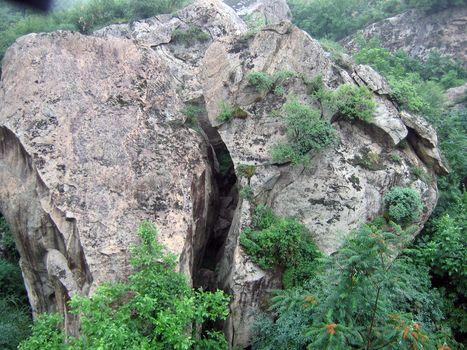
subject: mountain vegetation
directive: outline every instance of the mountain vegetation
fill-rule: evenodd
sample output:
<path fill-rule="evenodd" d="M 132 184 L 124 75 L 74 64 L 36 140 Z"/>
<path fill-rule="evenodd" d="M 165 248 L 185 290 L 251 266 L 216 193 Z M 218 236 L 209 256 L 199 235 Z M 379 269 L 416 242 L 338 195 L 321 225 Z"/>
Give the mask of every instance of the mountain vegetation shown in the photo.
<path fill-rule="evenodd" d="M 447 108 L 445 98 L 445 90 L 467 83 L 467 71 L 462 63 L 434 52 L 423 62 L 401 52 L 391 52 L 375 40 L 361 42 L 353 58 L 357 63 L 369 65 L 385 77 L 391 88 L 391 97 L 401 108 L 424 117 L 436 128 L 443 154 L 450 166 L 450 174 L 437 180 L 440 193 L 438 205 L 421 234 L 413 241 L 414 225 L 424 213 L 423 203 L 415 186 L 394 187 L 384 194 L 384 213 L 351 233 L 339 251 L 329 257 L 321 253 L 313 242 L 313 234 L 294 218 L 282 217 L 267 206 L 255 203 L 251 189 L 245 187 L 241 196 L 252 204 L 253 220 L 240 234 L 240 243 L 253 262 L 264 270 L 280 272 L 283 289 L 274 291 L 255 323 L 253 349 L 263 350 L 282 349 L 363 349 L 367 350 L 392 349 L 464 349 L 466 344 L 467 314 L 467 246 L 466 242 L 467 182 L 467 113 L 465 109 Z M 33 325 L 12 236 L 4 219 L 0 216 L 0 245 L 3 249 L 0 262 L 0 348 L 28 350 L 51 349 L 228 349 L 227 341 L 219 326 L 228 316 L 229 297 L 222 291 L 209 292 L 191 288 L 184 275 L 176 272 L 177 258 L 167 252 L 157 240 L 157 229 L 147 221 L 138 230 L 139 244 L 132 248 L 132 273 L 126 282 L 104 284 L 90 297 L 74 296 L 69 304 L 73 314 L 79 316 L 81 322 L 80 337 L 71 337 L 63 331 L 64 320 L 57 314 L 40 315 Z M 271 150 L 272 163 L 303 165 L 310 161 L 309 154 L 338 143 L 336 131 L 316 105 L 335 111 L 337 116 L 351 122 L 371 122 L 376 106 L 368 89 L 345 84 L 333 91 L 324 89 L 321 77 L 307 83 L 311 104 L 291 99 L 277 111 L 284 120 L 285 139 Z M 126 22 L 176 10 L 185 4 L 185 0 L 152 1 L 148 0 L 91 0 L 60 6 L 48 16 L 0 3 L 0 58 L 19 36 L 29 33 L 68 29 L 87 34 L 108 24 Z M 429 12 L 466 4 L 466 0 L 309 0 L 289 0 L 295 24 L 321 41 L 335 60 L 346 51 L 335 42 L 370 23 L 413 8 Z M 262 72 L 252 72 L 245 78 L 257 92 L 281 96 L 283 82 L 296 74 L 285 70 L 282 75 L 271 76 Z M 246 111 L 222 101 L 218 118 L 221 123 L 245 116 Z M 187 33 L 176 33 L 179 41 L 207 40 L 206 33 L 194 29 Z M 198 107 L 188 106 L 183 113 L 190 119 L 201 113 Z M 426 179 L 425 175 L 414 169 L 415 178 Z"/>

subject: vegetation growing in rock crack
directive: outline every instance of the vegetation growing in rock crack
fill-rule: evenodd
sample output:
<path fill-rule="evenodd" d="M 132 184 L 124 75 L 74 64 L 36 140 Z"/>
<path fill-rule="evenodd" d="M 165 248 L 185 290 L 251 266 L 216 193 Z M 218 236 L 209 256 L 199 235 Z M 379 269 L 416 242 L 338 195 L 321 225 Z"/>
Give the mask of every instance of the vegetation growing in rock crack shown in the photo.
<path fill-rule="evenodd" d="M 337 133 L 329 122 L 321 118 L 321 113 L 317 110 L 295 99 L 284 104 L 282 111 L 286 128 L 286 137 L 287 141 L 274 146 L 271 152 L 273 162 L 278 163 L 283 163 L 289 161 L 293 164 L 303 164 L 309 161 L 309 152 L 316 152 L 335 143 L 337 139 Z"/>
<path fill-rule="evenodd" d="M 417 191 L 411 188 L 397 187 L 393 187 L 390 191 L 385 194 L 383 198 L 385 207 L 390 218 L 399 224 L 403 225 L 411 223 L 419 219 L 421 213 L 423 208 L 423 204 L 421 200 L 420 195 Z"/>
<path fill-rule="evenodd" d="M 259 71 L 251 72 L 247 75 L 247 79 L 250 85 L 256 88 L 258 91 L 267 93 L 272 91 L 278 95 L 282 95 L 285 93 L 285 89 L 283 85 L 287 80 L 297 76 L 295 72 L 287 70 L 280 70 L 273 74 L 272 76 L 267 73 Z"/>
<path fill-rule="evenodd" d="M 316 268 L 316 262 L 321 254 L 310 238 L 310 234 L 303 225 L 294 219 L 282 218 L 278 216 L 269 208 L 265 206 L 259 205 L 255 209 L 251 227 L 245 229 L 240 236 L 240 242 L 247 254 L 251 256 L 252 260 L 264 269 L 271 269 L 280 267 L 284 269 L 283 282 L 285 286 L 293 286 L 307 276 L 311 276 Z"/>
<path fill-rule="evenodd" d="M 219 105 L 220 110 L 218 115 L 217 120 L 221 122 L 227 122 L 234 118 L 245 119 L 248 115 L 241 107 L 237 106 L 233 106 L 228 103 L 224 101 L 222 101 Z"/>
<path fill-rule="evenodd" d="M 178 28 L 172 32 L 172 41 L 176 43 L 186 45 L 191 44 L 195 41 L 201 42 L 205 42 L 211 40 L 211 36 L 199 27 L 195 26 L 190 26 L 186 29 L 182 29 Z"/>
<path fill-rule="evenodd" d="M 358 119 L 367 122 L 372 120 L 377 105 L 373 99 L 373 94 L 369 91 L 367 87 L 359 87 L 348 84 L 342 84 L 337 90 L 335 94 L 336 107 L 337 107 L 339 114 L 348 119 Z"/>
<path fill-rule="evenodd" d="M 166 253 L 163 246 L 157 242 L 156 228 L 150 222 L 143 222 L 138 231 L 141 244 L 133 247 L 131 261 L 134 271 L 129 277 L 127 282 L 101 284 L 92 297 L 74 296 L 69 303 L 72 313 L 79 315 L 81 324 L 79 338 L 66 336 L 59 328 L 62 319 L 56 315 L 45 315 L 36 320 L 31 337 L 21 343 L 19 350 L 60 349 L 190 349 L 227 349 L 227 343 L 222 333 L 215 331 L 199 331 L 205 322 L 225 319 L 228 314 L 228 298 L 222 291 L 206 292 L 190 288 L 184 275 L 175 271 L 177 259 L 173 255 Z"/>
<path fill-rule="evenodd" d="M 186 117 L 185 122 L 186 125 L 191 128 L 197 130 L 199 129 L 199 118 L 205 111 L 203 108 L 195 104 L 188 104 L 181 110 L 182 114 Z"/>

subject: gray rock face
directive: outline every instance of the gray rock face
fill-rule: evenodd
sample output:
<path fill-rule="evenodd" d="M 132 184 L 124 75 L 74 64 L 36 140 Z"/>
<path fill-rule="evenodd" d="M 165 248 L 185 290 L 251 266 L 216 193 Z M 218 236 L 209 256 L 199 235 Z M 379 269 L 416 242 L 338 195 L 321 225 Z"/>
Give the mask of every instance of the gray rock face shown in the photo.
<path fill-rule="evenodd" d="M 417 167 L 432 175 L 445 172 L 437 147 L 436 135 L 427 123 L 414 116 L 403 113 L 388 99 L 386 81 L 370 68 L 351 64 L 345 70 L 332 62 L 316 40 L 287 22 L 265 27 L 255 35 L 246 35 L 246 26 L 233 10 L 219 0 L 201 0 L 172 16 L 165 15 L 127 25 L 113 25 L 88 36 L 64 32 L 28 35 L 18 40 L 6 53 L 0 89 L 0 210 L 12 227 L 21 256 L 21 263 L 30 300 L 35 312 L 58 310 L 66 315 L 68 330 L 73 333 L 77 330 L 76 320 L 66 313 L 66 301 L 74 294 L 90 295 L 101 282 L 125 278 L 130 273 L 128 248 L 135 239 L 135 229 L 141 220 L 151 220 L 159 227 L 161 243 L 180 256 L 179 267 L 195 283 L 200 277 L 209 288 L 220 287 L 232 294 L 231 315 L 224 327 L 231 346 L 248 346 L 251 336 L 251 326 L 270 290 L 281 286 L 279 271 L 261 271 L 239 246 L 238 235 L 251 221 L 252 203 L 238 198 L 238 186 L 251 185 L 258 203 L 267 204 L 280 215 L 295 217 L 307 226 L 319 247 L 328 254 L 336 251 L 350 231 L 382 212 L 382 195 L 394 185 L 412 186 L 421 193 L 426 208 L 418 224 L 421 229 L 437 201 L 436 181 L 426 183 L 411 177 L 411 168 Z M 277 112 L 291 95 L 304 102 L 311 103 L 303 78 L 294 77 L 284 82 L 285 95 L 260 92 L 248 84 L 247 74 L 256 70 L 272 74 L 285 70 L 292 71 L 309 80 L 321 75 L 326 86 L 332 90 L 345 82 L 370 87 L 378 106 L 374 120 L 368 124 L 331 118 L 340 140 L 337 144 L 314 155 L 308 168 L 272 164 L 270 148 L 285 137 L 283 120 Z M 228 180 L 219 177 L 219 151 L 229 152 L 236 170 L 242 164 L 255 165 L 256 171 L 250 182 L 231 173 Z M 203 130 L 196 132 L 183 125 L 186 117 L 180 112 L 188 101 L 207 108 L 199 122 Z M 222 102 L 242 109 L 242 117 L 221 124 L 217 118 Z M 174 35 L 195 27 L 211 37 L 182 42 Z M 367 167 L 364 160 L 370 153 L 377 162 Z M 218 266 L 205 266 L 202 259 L 207 256 Z M 215 251 L 211 248 L 213 239 L 224 244 Z"/>
<path fill-rule="evenodd" d="M 445 93 L 445 95 L 447 102 L 448 107 L 462 108 L 466 108 L 467 106 L 467 82 L 466 84 L 448 89 Z"/>
<path fill-rule="evenodd" d="M 4 60 L 1 95 L 0 126 L 0 209 L 12 227 L 22 259 L 21 264 L 27 283 L 30 301 L 35 312 L 64 308 L 64 302 L 75 293 L 90 294 L 99 283 L 119 279 L 129 273 L 128 248 L 135 239 L 136 228 L 142 220 L 153 220 L 159 228 L 161 241 L 172 251 L 180 256 L 180 269 L 191 277 L 197 252 L 203 249 L 207 237 L 198 235 L 205 232 L 213 193 L 211 167 L 208 161 L 208 148 L 202 137 L 190 129 L 172 126 L 171 121 L 182 118 L 179 112 L 183 105 L 177 90 L 178 84 L 166 62 L 154 52 L 123 39 L 108 37 L 104 39 L 63 32 L 47 35 L 30 35 L 22 38 L 10 49 Z M 59 272 L 58 264 L 68 262 Z"/>
<path fill-rule="evenodd" d="M 410 178 L 411 169 L 417 166 L 431 174 L 440 169 L 426 165 L 413 146 L 426 140 L 436 143 L 432 132 L 416 122 L 412 123 L 417 117 L 402 118 L 396 106 L 383 95 L 388 91 L 385 81 L 368 67 L 355 66 L 345 71 L 335 65 L 328 57 L 317 42 L 302 31 L 286 23 L 265 28 L 252 39 L 240 42 L 236 37 L 215 42 L 208 49 L 204 58 L 203 78 L 206 106 L 211 123 L 218 126 L 220 135 L 229 149 L 235 165 L 247 164 L 256 166 L 256 173 L 251 179 L 250 185 L 258 202 L 267 204 L 281 215 L 298 218 L 311 232 L 315 241 L 324 252 L 331 253 L 337 250 L 349 232 L 382 212 L 382 195 L 394 185 L 413 186 L 419 190 L 425 202 L 426 211 L 420 222 L 420 229 L 437 201 L 437 190 L 435 182 L 425 183 Z M 333 124 L 339 134 L 340 144 L 314 155 L 309 168 L 272 164 L 270 154 L 271 147 L 284 137 L 284 129 L 280 114 L 275 113 L 287 98 L 258 92 L 248 82 L 247 76 L 249 72 L 262 71 L 272 75 L 281 70 L 293 71 L 309 79 L 321 75 L 326 85 L 332 89 L 345 82 L 361 85 L 366 84 L 374 91 L 378 107 L 372 124 L 352 123 L 337 120 Z M 252 323 L 268 291 L 280 285 L 280 277 L 276 272 L 262 271 L 249 260 L 238 243 L 238 233 L 251 222 L 251 205 L 243 200 L 232 225 L 224 257 L 220 264 L 219 284 L 232 291 L 231 319 L 227 331 L 238 345 L 247 345 L 251 330 L 244 326 Z M 222 101 L 246 111 L 247 118 L 235 118 L 223 124 L 217 119 Z M 309 102 L 303 80 L 296 77 L 285 84 L 286 94 Z M 371 152 L 378 160 L 373 168 L 365 166 L 359 161 Z M 426 146 L 435 152 L 439 150 L 428 141 Z M 409 128 L 413 130 L 409 141 Z"/>
<path fill-rule="evenodd" d="M 440 12 L 427 15 L 423 11 L 415 10 L 410 10 L 401 14 L 372 24 L 362 30 L 361 33 L 366 40 L 374 37 L 379 39 L 382 46 L 392 51 L 401 49 L 413 57 L 425 59 L 433 49 L 440 52 L 440 53 L 454 57 L 462 62 L 467 62 L 467 39 L 465 34 L 467 31 L 467 6 L 448 9 Z M 358 48 L 357 41 L 353 35 L 341 41 L 350 51 L 356 51 Z"/>

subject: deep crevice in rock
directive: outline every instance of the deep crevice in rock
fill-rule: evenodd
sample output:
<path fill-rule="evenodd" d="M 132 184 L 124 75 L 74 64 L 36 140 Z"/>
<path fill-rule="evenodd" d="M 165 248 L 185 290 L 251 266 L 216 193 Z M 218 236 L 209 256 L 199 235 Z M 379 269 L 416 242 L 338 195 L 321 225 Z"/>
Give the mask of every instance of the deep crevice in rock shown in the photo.
<path fill-rule="evenodd" d="M 207 228 L 206 232 L 207 238 L 205 248 L 194 261 L 198 261 L 198 265 L 194 268 L 193 281 L 194 287 L 213 291 L 220 287 L 217 282 L 218 265 L 222 258 L 224 253 L 224 247 L 226 243 L 239 198 L 238 184 L 233 162 L 226 146 L 216 128 L 212 127 L 206 115 L 204 114 L 199 117 L 198 123 L 202 133 L 211 148 L 212 154 L 210 158 L 212 171 L 214 179 L 213 185 L 216 196 L 211 209 L 211 226 Z M 205 104 L 198 101 L 198 104 Z"/>

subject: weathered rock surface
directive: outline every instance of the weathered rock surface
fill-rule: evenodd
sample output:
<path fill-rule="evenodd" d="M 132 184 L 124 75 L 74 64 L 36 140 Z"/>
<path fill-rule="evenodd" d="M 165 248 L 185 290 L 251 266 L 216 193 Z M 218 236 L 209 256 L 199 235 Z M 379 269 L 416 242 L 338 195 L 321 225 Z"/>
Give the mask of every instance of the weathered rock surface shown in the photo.
<path fill-rule="evenodd" d="M 296 217 L 307 226 L 319 247 L 328 254 L 336 251 L 350 231 L 382 212 L 382 195 L 394 185 L 412 186 L 421 193 L 426 208 L 419 224 L 420 230 L 437 202 L 436 181 L 423 182 L 411 176 L 411 169 L 417 166 L 432 176 L 445 172 L 432 128 L 417 117 L 402 113 L 387 97 L 388 89 L 385 80 L 369 67 L 352 65 L 345 69 L 335 64 L 314 39 L 288 22 L 265 27 L 255 35 L 245 36 L 246 26 L 232 9 L 217 0 L 201 0 L 172 16 L 161 16 L 128 25 L 113 25 L 88 36 L 65 32 L 29 35 L 18 40 L 5 56 L 0 92 L 0 209 L 12 227 L 22 258 L 22 266 L 30 299 L 36 312 L 57 308 L 64 312 L 65 301 L 75 293 L 88 294 L 101 282 L 125 277 L 129 273 L 128 247 L 135 239 L 135 229 L 141 220 L 153 220 L 159 228 L 161 241 L 173 252 L 180 255 L 180 269 L 196 282 L 197 275 L 208 288 L 221 287 L 232 294 L 231 315 L 224 328 L 232 346 L 248 346 L 251 335 L 251 326 L 270 290 L 281 286 L 279 271 L 262 271 L 246 256 L 238 242 L 239 232 L 251 222 L 252 204 L 239 198 L 235 174 L 231 171 L 222 177 L 218 157 L 229 153 L 236 169 L 242 164 L 254 165 L 257 169 L 251 180 L 240 178 L 240 186 L 251 185 L 257 202 L 268 205 L 280 215 Z M 311 104 L 304 81 L 322 75 L 326 87 L 334 89 L 344 82 L 369 86 L 379 107 L 371 124 L 331 118 L 340 140 L 338 144 L 313 155 L 311 165 L 307 168 L 271 163 L 270 148 L 285 137 L 284 123 L 278 111 L 290 95 Z M 247 74 L 256 70 L 272 74 L 287 69 L 300 74 L 284 82 L 285 95 L 260 92 L 248 84 Z M 197 133 L 183 125 L 185 117 L 180 113 L 187 101 L 207 108 L 199 123 L 203 130 Z M 247 112 L 222 125 L 217 118 L 222 101 Z M 174 30 L 185 31 L 193 27 L 208 33 L 210 38 L 185 42 L 175 39 Z M 370 168 L 362 161 L 370 152 L 378 158 Z M 74 319 L 68 318 L 69 331 L 75 330 Z"/>
<path fill-rule="evenodd" d="M 452 8 L 426 15 L 426 13 L 420 10 L 411 10 L 396 16 L 371 24 L 359 32 L 367 40 L 374 37 L 379 39 L 382 46 L 392 51 L 401 49 L 413 57 L 424 59 L 428 56 L 431 51 L 435 50 L 443 54 L 451 56 L 463 62 L 467 62 L 467 39 L 465 34 L 467 31 L 467 6 Z M 353 35 L 341 41 L 350 51 L 354 51 L 358 49 L 357 41 Z"/>
<path fill-rule="evenodd" d="M 401 117 L 396 106 L 384 96 L 388 89 L 384 79 L 368 68 L 356 65 L 348 73 L 334 65 L 317 42 L 302 31 L 286 23 L 271 27 L 267 27 L 250 40 L 240 42 L 235 38 L 214 42 L 205 54 L 203 80 L 206 106 L 212 125 L 219 125 L 219 133 L 229 149 L 235 165 L 244 164 L 254 165 L 257 171 L 249 183 L 259 202 L 267 204 L 281 215 L 296 217 L 308 227 L 319 247 L 328 254 L 336 251 L 351 230 L 381 213 L 382 195 L 394 185 L 412 185 L 420 190 L 425 203 L 426 211 L 420 223 L 424 222 L 436 203 L 437 191 L 435 182 L 425 183 L 411 179 L 411 168 L 419 167 L 432 174 L 434 170 L 426 166 L 409 143 L 402 145 L 401 141 L 406 139 L 412 124 Z M 272 75 L 281 70 L 293 71 L 311 79 L 321 74 L 328 88 L 335 88 L 355 76 L 354 84 L 366 84 L 374 91 L 378 107 L 374 121 L 368 125 L 338 121 L 333 123 L 340 137 L 340 145 L 315 155 L 309 168 L 272 164 L 269 152 L 272 146 L 285 137 L 281 115 L 272 112 L 279 109 L 286 99 L 271 93 L 264 95 L 248 84 L 246 77 L 249 72 L 262 71 Z M 220 282 L 232 290 L 234 296 L 229 334 L 234 334 L 236 344 L 246 345 L 250 336 L 249 329 L 238 325 L 251 324 L 255 316 L 254 308 L 259 308 L 265 296 L 264 292 L 281 284 L 277 274 L 260 270 L 247 258 L 235 239 L 242 228 L 250 223 L 251 215 L 250 204 L 243 201 L 231 229 L 224 259 L 220 265 Z M 217 119 L 220 100 L 247 111 L 248 118 L 236 118 L 222 125 Z M 287 93 L 296 96 L 303 101 L 308 101 L 302 79 L 294 78 L 285 85 Z M 376 153 L 378 160 L 377 169 L 368 169 L 358 164 L 357 160 L 365 156 L 368 152 Z M 431 139 L 428 135 L 434 136 L 421 126 L 415 137 L 418 141 Z M 394 162 L 394 156 L 400 157 L 401 162 Z M 430 149 L 438 150 L 432 145 Z"/>
<path fill-rule="evenodd" d="M 448 108 L 449 107 L 462 108 L 466 108 L 467 106 L 467 82 L 466 84 L 448 89 L 445 93 Z"/>
<path fill-rule="evenodd" d="M 64 32 L 51 34 L 32 34 L 18 40 L 5 56 L 0 94 L 0 210 L 12 226 L 22 258 L 21 263 L 34 313 L 64 307 L 64 302 L 74 293 L 89 294 L 99 283 L 124 277 L 129 271 L 128 248 L 135 239 L 135 229 L 142 220 L 153 220 L 159 228 L 161 241 L 172 251 L 180 255 L 180 269 L 190 277 L 206 243 L 211 207 L 215 199 L 208 145 L 200 135 L 189 129 L 175 125 L 183 121 L 180 111 L 183 107 L 180 76 L 188 72 L 170 64 L 177 59 L 160 50 L 153 50 L 137 41 L 111 36 L 85 36 Z M 219 2 L 218 13 L 243 24 L 230 8 Z M 199 12 L 212 9 L 212 2 L 204 2 L 193 15 L 194 20 L 202 20 Z M 222 25 L 235 29 L 235 23 L 221 18 Z M 218 28 L 223 34 L 228 29 Z"/>

